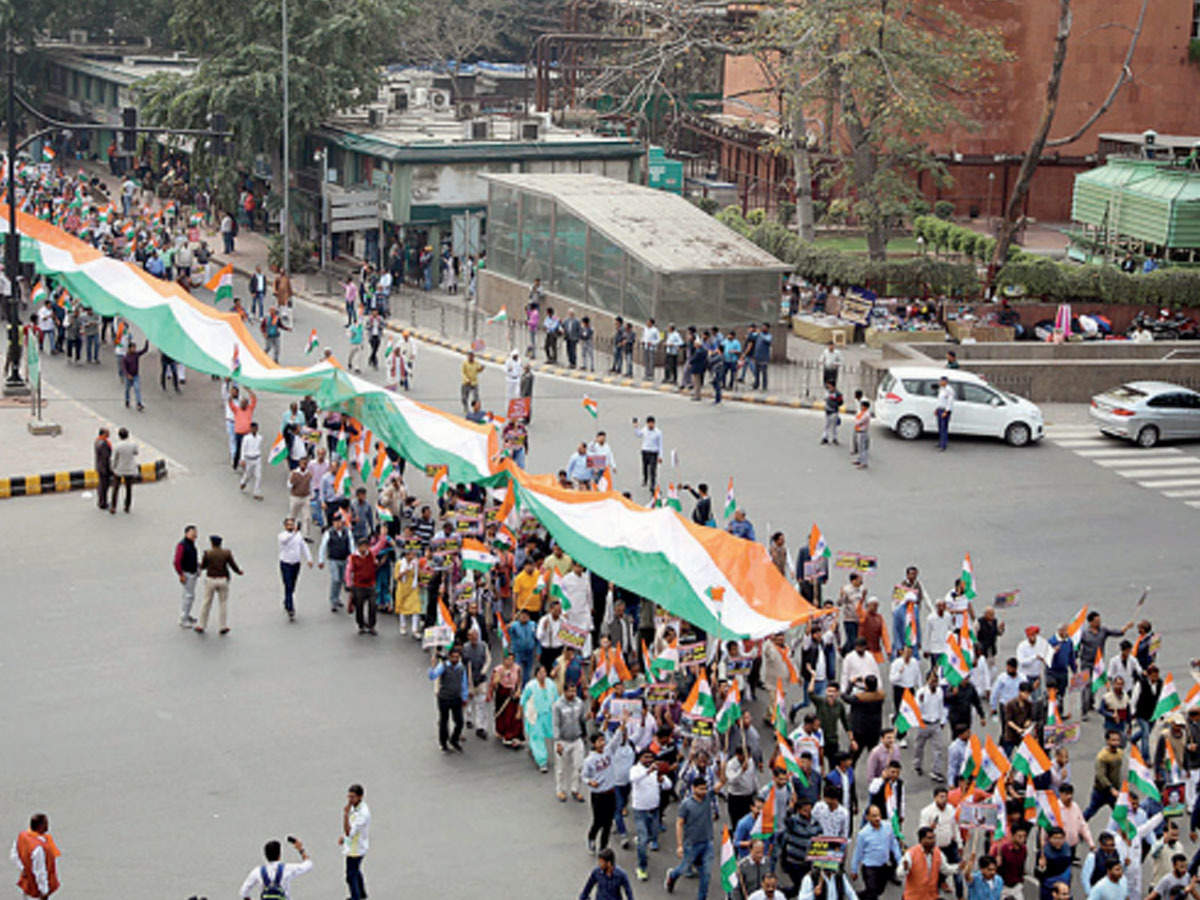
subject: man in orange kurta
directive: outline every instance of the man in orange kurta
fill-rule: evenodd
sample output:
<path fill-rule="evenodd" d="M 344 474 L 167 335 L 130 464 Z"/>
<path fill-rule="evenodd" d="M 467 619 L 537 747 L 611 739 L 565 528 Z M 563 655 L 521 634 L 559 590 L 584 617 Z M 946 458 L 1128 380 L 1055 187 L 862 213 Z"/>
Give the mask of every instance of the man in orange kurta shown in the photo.
<path fill-rule="evenodd" d="M 47 898 L 57 890 L 59 885 L 56 869 L 56 860 L 60 853 L 48 829 L 48 817 L 41 812 L 31 816 L 29 829 L 20 833 L 14 843 L 11 853 L 12 859 L 22 868 L 17 884 L 26 897 Z"/>
<path fill-rule="evenodd" d="M 944 876 L 949 878 L 957 872 L 957 866 L 947 863 L 941 851 L 937 848 L 934 829 L 928 826 L 923 826 L 918 831 L 918 842 L 905 853 L 901 861 L 898 874 L 904 878 L 903 900 L 938 900 L 940 879 Z"/>

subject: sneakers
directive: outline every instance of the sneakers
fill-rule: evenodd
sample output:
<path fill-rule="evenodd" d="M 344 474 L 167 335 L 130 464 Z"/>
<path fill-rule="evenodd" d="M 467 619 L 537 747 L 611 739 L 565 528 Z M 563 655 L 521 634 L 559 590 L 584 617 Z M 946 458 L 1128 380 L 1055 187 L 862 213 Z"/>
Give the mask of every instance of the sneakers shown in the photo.
<path fill-rule="evenodd" d="M 636 876 L 638 880 L 643 882 L 647 881 L 649 877 L 647 870 L 639 868 L 636 871 Z"/>
<path fill-rule="evenodd" d="M 595 840 L 589 837 L 586 841 L 586 848 L 589 853 L 594 855 L 596 851 L 596 847 Z"/>
<path fill-rule="evenodd" d="M 664 877 L 664 887 L 667 893 L 673 893 L 676 881 L 676 879 L 669 870 Z"/>

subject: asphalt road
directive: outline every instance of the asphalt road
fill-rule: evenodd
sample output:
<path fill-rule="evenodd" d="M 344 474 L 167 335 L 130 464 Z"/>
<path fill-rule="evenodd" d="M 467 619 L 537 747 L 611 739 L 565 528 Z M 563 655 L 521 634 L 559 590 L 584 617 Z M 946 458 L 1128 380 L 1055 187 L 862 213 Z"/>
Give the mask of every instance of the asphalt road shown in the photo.
<path fill-rule="evenodd" d="M 5 828 L 14 835 L 34 808 L 48 811 L 61 848 L 65 890 L 77 898 L 232 896 L 266 839 L 292 833 L 307 841 L 316 870 L 294 884 L 294 898 L 343 896 L 337 838 L 346 785 L 361 780 L 374 814 L 372 849 L 364 870 L 371 896 L 562 897 L 575 896 L 591 865 L 584 847 L 587 811 L 553 801 L 551 776 L 539 776 L 526 756 L 469 738 L 466 755 L 445 757 L 435 745 L 433 701 L 420 650 L 387 619 L 378 639 L 360 637 L 345 617 L 327 613 L 325 573 L 305 571 L 300 578 L 297 623 L 283 617 L 274 538 L 285 506 L 282 470 L 268 468 L 264 503 L 239 492 L 227 460 L 218 386 L 193 372 L 181 396 L 160 392 L 157 353 L 144 358 L 146 412 L 125 411 L 109 354 L 103 367 L 67 368 L 58 357 L 45 361 L 52 384 L 180 461 L 189 472 L 137 490 L 133 515 L 104 516 L 80 493 L 4 502 L 0 510 L 7 553 L 5 602 L 0 607 L 0 650 L 7 726 L 0 737 L 0 804 Z M 1122 621 L 1144 584 L 1154 588 L 1145 611 L 1166 635 L 1160 659 L 1184 686 L 1198 628 L 1187 612 L 1197 575 L 1195 509 L 1118 477 L 1051 443 L 1020 450 L 985 441 L 960 441 L 940 455 L 928 440 L 909 444 L 877 431 L 869 472 L 851 468 L 845 448 L 819 447 L 820 416 L 739 405 L 715 407 L 663 395 L 587 387 L 601 405 L 598 424 L 580 407 L 582 385 L 540 375 L 536 383 L 529 467 L 536 471 L 561 468 L 577 442 L 606 427 L 616 448 L 617 488 L 637 489 L 637 450 L 629 419 L 654 414 L 681 463 L 662 480 L 708 482 L 720 498 L 729 475 L 762 540 L 772 528 L 786 531 L 793 553 L 816 520 L 833 547 L 878 555 L 872 590 L 885 598 L 907 563 L 917 564 L 931 593 L 949 589 L 965 550 L 971 552 L 982 596 L 1019 587 L 1022 598 L 1000 650 L 1010 649 L 1027 621 L 1051 628 L 1087 603 Z M 178 586 L 170 569 L 173 546 L 186 522 L 222 536 L 248 573 L 233 584 L 229 637 L 178 629 Z M 413 395 L 450 410 L 458 406 L 458 359 L 422 346 Z M 313 326 L 339 353 L 346 350 L 338 316 L 301 305 L 283 362 L 301 363 L 303 338 Z M 258 417 L 270 441 L 285 403 L 264 395 Z M 652 881 L 637 896 L 659 897 L 669 842 L 651 861 Z M 483 380 L 484 406 L 501 406 L 502 376 L 490 368 Z M 1076 782 L 1090 780 L 1093 733 L 1077 749 Z M 910 827 L 926 799 L 916 790 L 909 802 Z M 632 854 L 618 851 L 619 863 L 632 872 Z M 682 882 L 676 894 L 694 896 L 694 882 Z M 409 488 L 429 492 L 420 476 Z"/>

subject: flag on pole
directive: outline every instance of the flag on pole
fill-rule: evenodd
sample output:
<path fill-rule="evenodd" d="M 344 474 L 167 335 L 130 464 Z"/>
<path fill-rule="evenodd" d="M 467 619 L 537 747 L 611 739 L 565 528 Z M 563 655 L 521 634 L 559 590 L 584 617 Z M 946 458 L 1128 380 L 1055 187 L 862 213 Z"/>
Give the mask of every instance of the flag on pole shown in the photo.
<path fill-rule="evenodd" d="M 1010 762 L 1003 752 L 995 743 L 991 735 L 986 735 L 979 773 L 976 778 L 976 784 L 982 789 L 987 790 L 997 785 L 1010 769 Z"/>
<path fill-rule="evenodd" d="M 490 324 L 502 323 L 507 321 L 507 315 L 506 306 L 502 306 L 498 312 L 486 320 Z"/>
<path fill-rule="evenodd" d="M 812 560 L 831 557 L 831 550 L 827 544 L 823 535 L 818 526 L 814 523 L 810 531 L 809 540 L 809 553 Z"/>
<path fill-rule="evenodd" d="M 787 724 L 788 720 L 787 709 L 786 695 L 781 678 L 777 678 L 777 682 L 774 702 L 773 715 L 774 728 L 779 736 L 787 738 Z"/>
<path fill-rule="evenodd" d="M 1032 733 L 1025 735 L 1015 752 L 1012 759 L 1012 768 L 1024 773 L 1030 780 L 1049 771 L 1052 763 L 1045 751 L 1037 741 Z"/>
<path fill-rule="evenodd" d="M 1088 606 L 1085 604 L 1078 613 L 1067 626 L 1067 635 L 1077 651 L 1080 645 L 1088 613 Z"/>
<path fill-rule="evenodd" d="M 772 769 L 776 761 L 781 760 L 789 774 L 796 777 L 804 787 L 808 788 L 808 778 L 804 775 L 789 739 L 780 734 L 777 739 L 777 746 L 778 750 L 776 760 L 773 760 Z"/>
<path fill-rule="evenodd" d="M 1182 705 L 1171 673 L 1167 673 L 1164 678 L 1159 698 L 1151 716 L 1152 720 L 1156 720 L 1163 715 Z"/>
<path fill-rule="evenodd" d="M 378 483 L 384 483 L 391 475 L 394 468 L 385 448 L 381 444 L 378 452 L 375 458 L 372 473 L 372 479 Z"/>
<path fill-rule="evenodd" d="M 1092 668 L 1092 678 L 1090 688 L 1093 694 L 1098 694 L 1104 687 L 1107 683 L 1107 676 L 1105 667 L 1103 662 L 1101 650 L 1097 648 L 1095 657 Z"/>
<path fill-rule="evenodd" d="M 114 345 L 120 346 L 125 336 L 127 328 L 126 324 L 124 320 L 119 320 L 117 323 L 114 334 Z"/>
<path fill-rule="evenodd" d="M 947 639 L 947 651 L 940 656 L 940 664 L 943 675 L 951 686 L 961 685 L 969 675 L 969 669 L 958 645 L 957 639 L 954 634 L 950 634 Z"/>
<path fill-rule="evenodd" d="M 598 699 L 610 691 L 617 682 L 611 677 L 607 658 L 602 656 L 595 667 L 589 687 L 589 695 L 594 699 Z"/>
<path fill-rule="evenodd" d="M 306 355 L 310 354 L 319 347 L 319 341 L 317 331 L 314 327 L 310 332 L 308 340 L 306 344 L 305 351 Z"/>
<path fill-rule="evenodd" d="M 51 147 L 49 145 L 43 144 L 41 152 L 42 158 L 43 161 L 49 163 L 54 161 L 57 155 L 55 150 Z"/>
<path fill-rule="evenodd" d="M 1036 821 L 1038 813 L 1038 801 L 1037 792 L 1033 784 L 1032 779 L 1026 782 L 1023 800 L 1023 818 L 1028 822 L 1032 823 Z"/>
<path fill-rule="evenodd" d="M 1037 823 L 1041 828 L 1046 829 L 1053 827 L 1062 827 L 1062 810 L 1058 795 L 1052 791 L 1042 790 L 1037 792 Z"/>
<path fill-rule="evenodd" d="M 504 621 L 501 613 L 497 610 L 495 614 L 497 622 L 497 627 L 502 640 L 502 649 L 507 650 L 511 649 L 511 639 L 508 627 Z"/>
<path fill-rule="evenodd" d="M 924 724 L 919 708 L 911 689 L 905 688 L 896 715 L 894 728 L 898 737 L 903 737 L 911 728 L 923 728 Z"/>
<path fill-rule="evenodd" d="M 439 466 L 435 472 L 433 479 L 433 487 L 435 496 L 439 498 L 443 496 L 449 488 L 447 467 L 443 466 Z"/>
<path fill-rule="evenodd" d="M 598 402 L 589 396 L 585 395 L 582 400 L 582 405 L 586 412 L 587 412 L 594 418 L 598 417 Z"/>
<path fill-rule="evenodd" d="M 715 720 L 718 734 L 724 734 L 728 732 L 734 723 L 740 719 L 742 712 L 740 704 L 740 691 L 737 680 L 733 680 Z"/>
<path fill-rule="evenodd" d="M 983 748 L 977 735 L 972 731 L 968 745 L 968 751 L 964 758 L 961 770 L 958 774 L 970 780 L 974 780 L 982 770 Z"/>
<path fill-rule="evenodd" d="M 609 467 L 606 466 L 596 484 L 596 490 L 603 492 L 608 492 L 612 491 L 612 477 Z"/>
<path fill-rule="evenodd" d="M 1130 741 L 1129 750 L 1129 767 L 1127 775 L 1129 782 L 1135 786 L 1143 797 L 1150 797 L 1161 804 L 1162 798 L 1160 792 L 1156 785 L 1153 771 L 1146 765 L 1145 761 L 1138 748 L 1136 743 Z"/>
<path fill-rule="evenodd" d="M 964 596 L 969 600 L 975 599 L 977 595 L 971 558 L 968 552 L 964 556 L 960 578 L 964 585 Z"/>
<path fill-rule="evenodd" d="M 775 809 L 776 803 L 776 789 L 773 783 L 752 826 L 751 837 L 757 839 L 768 839 L 772 837 L 775 831 L 776 813 Z"/>
<path fill-rule="evenodd" d="M 915 601 L 916 595 L 913 591 L 906 594 L 905 603 L 904 626 L 904 646 L 909 646 L 915 649 L 918 645 L 918 631 L 916 617 L 916 603 Z M 914 598 L 914 602 L 907 602 L 910 595 Z"/>
<path fill-rule="evenodd" d="M 31 293 L 31 303 L 35 306 L 39 306 L 48 299 L 48 290 L 44 282 L 40 280 L 33 286 Z"/>
<path fill-rule="evenodd" d="M 1047 712 L 1045 724 L 1048 726 L 1056 726 L 1062 724 L 1057 698 L 1057 689 L 1051 686 L 1047 691 Z"/>
<path fill-rule="evenodd" d="M 1185 781 L 1185 774 L 1169 741 L 1164 741 L 1163 745 L 1165 749 L 1165 758 L 1164 762 L 1167 773 L 1167 781 L 1170 783 L 1177 783 Z"/>
<path fill-rule="evenodd" d="M 722 888 L 727 895 L 733 895 L 737 890 L 739 885 L 738 866 L 738 860 L 735 853 L 728 826 L 723 826 L 719 865 Z"/>
<path fill-rule="evenodd" d="M 1193 684 L 1183 699 L 1183 704 L 1185 711 L 1189 711 L 1195 707 L 1200 701 L 1200 684 Z"/>
<path fill-rule="evenodd" d="M 339 430 L 334 452 L 336 456 L 347 459 L 348 455 L 348 445 L 346 433 L 343 426 Z"/>
<path fill-rule="evenodd" d="M 715 717 L 716 711 L 715 702 L 704 669 L 700 668 L 698 672 L 698 676 L 686 701 L 683 706 L 682 712 L 684 716 L 693 719 L 709 720 Z"/>
<path fill-rule="evenodd" d="M 666 503 L 667 507 L 677 512 L 681 512 L 682 508 L 677 489 L 675 483 L 670 483 L 668 487 Z"/>
<path fill-rule="evenodd" d="M 346 461 L 343 460 L 340 465 L 335 476 L 334 486 L 336 493 L 349 497 L 351 493 L 351 478 Z"/>
<path fill-rule="evenodd" d="M 491 553 L 484 544 L 474 538 L 463 538 L 461 552 L 462 566 L 463 570 L 477 571 L 487 573 L 498 562 L 498 558 Z"/>
<path fill-rule="evenodd" d="M 724 509 L 724 519 L 730 519 L 736 510 L 736 501 L 733 484 L 733 477 L 731 476 L 728 482 L 725 506 Z"/>
<path fill-rule="evenodd" d="M 511 550 L 515 548 L 516 542 L 515 534 L 505 525 L 499 525 L 493 540 L 494 545 L 502 549 Z"/>
<path fill-rule="evenodd" d="M 382 522 L 389 522 L 394 521 L 395 517 L 391 510 L 380 503 L 376 503 L 375 509 L 378 519 Z"/>
<path fill-rule="evenodd" d="M 534 589 L 534 593 L 542 597 L 543 602 L 547 604 L 555 599 L 559 602 L 564 612 L 570 610 L 572 605 L 559 583 L 556 571 L 552 568 L 548 568 Z"/>
<path fill-rule="evenodd" d="M 287 444 L 282 433 L 279 433 L 272 445 L 269 452 L 269 464 L 276 465 L 283 461 L 288 456 L 288 451 Z"/>
<path fill-rule="evenodd" d="M 233 292 L 233 265 L 229 263 L 219 269 L 205 285 L 206 289 L 215 292 L 214 303 L 218 304 L 223 300 L 232 300 Z"/>
<path fill-rule="evenodd" d="M 1129 785 L 1127 781 L 1123 783 L 1112 813 L 1112 819 L 1117 825 L 1120 832 L 1125 838 L 1127 842 L 1132 843 L 1137 833 L 1137 827 L 1131 818 L 1131 805 L 1129 797 Z"/>

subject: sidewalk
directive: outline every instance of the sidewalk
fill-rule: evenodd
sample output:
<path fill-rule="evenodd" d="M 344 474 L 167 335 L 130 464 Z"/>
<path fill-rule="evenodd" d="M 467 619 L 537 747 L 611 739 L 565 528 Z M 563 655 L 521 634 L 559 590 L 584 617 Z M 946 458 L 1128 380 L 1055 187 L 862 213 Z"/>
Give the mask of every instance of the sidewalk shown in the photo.
<path fill-rule="evenodd" d="M 406 330 L 422 342 L 461 353 L 474 350 L 482 362 L 502 365 L 512 349 L 519 349 L 525 358 L 528 341 L 519 310 L 510 310 L 506 323 L 490 323 L 488 314 L 467 302 L 465 293 L 449 295 L 438 289 L 428 292 L 401 285 L 391 293 L 388 329 L 395 333 Z M 768 375 L 773 386 L 771 393 L 751 390 L 749 378 L 732 390 L 722 390 L 722 400 L 796 409 L 822 410 L 824 393 L 817 359 L 823 347 L 795 336 L 781 326 L 775 329 L 776 340 L 786 339 L 789 363 L 772 363 Z M 550 365 L 540 358 L 529 360 L 535 374 L 550 374 L 583 382 L 683 394 L 677 386 L 662 383 L 663 367 L 657 366 L 654 381 L 646 379 L 639 351 L 631 375 L 610 372 L 612 357 L 607 349 L 608 335 L 597 335 L 594 371 L 573 370 L 564 365 Z M 258 265 L 268 273 L 269 244 L 266 233 L 240 229 L 233 254 L 222 254 L 219 234 L 202 229 L 202 236 L 213 252 L 214 268 L 230 264 L 241 279 L 248 279 Z M 338 273 L 328 272 L 298 273 L 292 278 L 295 297 L 340 312 L 344 310 Z M 869 376 L 862 361 L 881 356 L 881 351 L 859 346 L 844 348 L 845 376 L 838 385 L 847 397 Z M 114 198 L 119 192 L 119 181 L 102 164 L 85 162 L 80 167 L 104 181 Z M 245 284 L 235 281 L 234 296 L 245 295 Z M 711 401 L 712 391 L 707 385 L 701 395 Z M 565 361 L 565 350 L 560 346 L 560 360 Z"/>
<path fill-rule="evenodd" d="M 101 425 L 113 426 L 79 403 L 44 382 L 42 422 L 58 424 L 62 431 L 56 436 L 32 434 L 28 426 L 32 420 L 28 399 L 18 403 L 8 397 L 0 404 L 0 445 L 5 448 L 3 467 L 0 473 L 0 498 L 95 488 L 97 481 L 93 466 L 93 444 Z M 142 482 L 159 480 L 167 476 L 167 463 L 162 453 L 139 440 Z M 116 442 L 115 429 L 110 439 Z"/>

